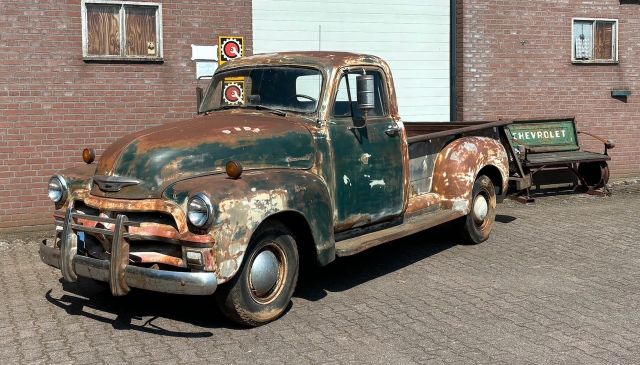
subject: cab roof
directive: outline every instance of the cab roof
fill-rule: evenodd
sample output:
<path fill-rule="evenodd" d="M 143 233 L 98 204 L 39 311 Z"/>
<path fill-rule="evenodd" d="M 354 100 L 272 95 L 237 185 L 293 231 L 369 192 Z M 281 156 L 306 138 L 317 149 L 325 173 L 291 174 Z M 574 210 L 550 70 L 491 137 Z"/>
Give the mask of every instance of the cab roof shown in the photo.
<path fill-rule="evenodd" d="M 386 62 L 377 56 L 344 52 L 318 51 L 305 51 L 303 52 L 285 52 L 258 54 L 231 61 L 224 65 L 220 69 L 234 68 L 238 67 L 260 65 L 294 65 L 315 66 L 328 70 L 344 66 L 357 65 L 372 65 L 381 66 L 387 68 Z"/>

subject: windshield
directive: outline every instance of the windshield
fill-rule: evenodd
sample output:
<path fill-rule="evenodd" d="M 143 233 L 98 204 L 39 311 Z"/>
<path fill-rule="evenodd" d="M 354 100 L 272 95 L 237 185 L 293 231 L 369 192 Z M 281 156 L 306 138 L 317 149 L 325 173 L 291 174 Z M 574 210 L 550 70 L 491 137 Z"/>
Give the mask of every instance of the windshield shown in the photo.
<path fill-rule="evenodd" d="M 316 111 L 322 87 L 322 76 L 319 70 L 299 67 L 257 67 L 255 68 L 234 70 L 229 72 L 225 72 L 215 75 L 200 106 L 200 111 L 204 112 L 224 108 L 232 108 L 253 107 L 300 113 L 312 113 Z"/>

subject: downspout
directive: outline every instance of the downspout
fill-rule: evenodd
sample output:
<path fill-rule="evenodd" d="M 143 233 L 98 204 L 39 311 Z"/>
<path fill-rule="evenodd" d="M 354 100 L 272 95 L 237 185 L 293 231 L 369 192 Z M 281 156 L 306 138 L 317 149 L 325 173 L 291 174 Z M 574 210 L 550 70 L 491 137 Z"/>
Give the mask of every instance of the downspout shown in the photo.
<path fill-rule="evenodd" d="M 456 70 L 457 62 L 457 23 L 456 0 L 450 0 L 450 121 L 458 121 L 457 104 L 457 90 L 456 86 L 457 82 L 457 74 Z"/>

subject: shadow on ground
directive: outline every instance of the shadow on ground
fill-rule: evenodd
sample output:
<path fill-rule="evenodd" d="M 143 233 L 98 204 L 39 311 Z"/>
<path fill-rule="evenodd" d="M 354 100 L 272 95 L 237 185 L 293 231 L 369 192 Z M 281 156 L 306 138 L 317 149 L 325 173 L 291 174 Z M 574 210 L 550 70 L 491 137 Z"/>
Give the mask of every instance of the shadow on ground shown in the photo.
<path fill-rule="evenodd" d="M 326 267 L 314 269 L 304 273 L 300 279 L 295 296 L 304 299 L 314 301 L 324 298 L 328 292 L 341 292 L 350 289 L 374 279 L 391 273 L 433 256 L 454 246 L 460 241 L 450 233 L 455 231 L 454 223 L 448 223 L 420 233 L 375 247 L 356 255 L 342 258 L 337 258 L 336 261 Z"/>
<path fill-rule="evenodd" d="M 185 332 L 164 328 L 154 323 L 160 318 L 186 323 L 208 329 L 222 328 L 241 329 L 225 319 L 217 308 L 214 297 L 183 296 L 135 290 L 123 297 L 112 297 L 106 284 L 87 279 L 81 278 L 75 283 L 68 283 L 60 278 L 65 294 L 58 298 L 54 297 L 50 289 L 44 297 L 53 305 L 64 310 L 71 316 L 82 316 L 96 321 L 110 324 L 114 329 L 139 331 L 163 336 L 195 338 L 212 336 L 211 331 Z M 456 245 L 456 238 L 452 239 L 452 224 L 445 225 L 416 234 L 403 239 L 387 243 L 350 257 L 340 258 L 328 266 L 310 269 L 301 275 L 295 297 L 313 301 L 321 300 L 330 292 L 341 292 L 411 265 L 452 247 Z"/>

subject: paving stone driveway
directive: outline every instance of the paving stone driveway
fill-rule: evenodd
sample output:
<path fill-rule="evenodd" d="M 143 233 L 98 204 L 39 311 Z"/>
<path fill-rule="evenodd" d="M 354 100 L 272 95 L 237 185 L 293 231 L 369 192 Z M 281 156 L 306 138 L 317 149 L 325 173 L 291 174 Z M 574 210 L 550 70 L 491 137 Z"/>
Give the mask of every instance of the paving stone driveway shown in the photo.
<path fill-rule="evenodd" d="M 457 246 L 446 228 L 435 229 L 338 261 L 303 278 L 288 314 L 274 323 L 255 329 L 240 329 L 223 319 L 210 298 L 172 296 L 137 291 L 124 298 L 112 298 L 103 287 L 91 281 L 62 285 L 59 272 L 40 263 L 36 250 L 43 233 L 0 237 L 0 363 L 120 363 L 124 362 L 203 363 L 449 363 L 639 363 L 640 355 L 640 186 L 618 188 L 611 198 L 571 195 L 543 197 L 534 205 L 525 206 L 509 201 L 499 207 L 499 221 L 490 240 L 478 246 Z"/>

